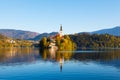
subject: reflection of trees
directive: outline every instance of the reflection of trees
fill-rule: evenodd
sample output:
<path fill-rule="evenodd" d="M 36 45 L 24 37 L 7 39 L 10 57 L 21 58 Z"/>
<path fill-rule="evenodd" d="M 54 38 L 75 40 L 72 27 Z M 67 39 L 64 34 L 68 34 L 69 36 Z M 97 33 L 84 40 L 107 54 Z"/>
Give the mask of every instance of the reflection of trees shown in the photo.
<path fill-rule="evenodd" d="M 120 62 L 119 64 L 120 58 L 120 50 L 110 50 L 112 51 L 100 52 L 94 53 L 96 52 L 90 53 L 78 53 L 74 54 L 72 58 L 79 61 L 89 61 L 87 62 L 91 61 L 95 61 L 100 63 L 101 64 L 112 66 L 117 67 L 115 68 L 120 68 Z"/>
<path fill-rule="evenodd" d="M 73 54 L 72 52 L 64 51 L 65 52 L 61 51 L 63 52 L 59 51 L 54 53 L 52 53 L 47 49 L 43 49 L 45 50 L 41 50 L 40 53 L 40 54 L 44 60 L 51 60 L 58 61 L 59 62 L 61 58 L 64 58 L 65 62 L 67 60 L 70 60 Z"/>
<path fill-rule="evenodd" d="M 39 56 L 39 51 L 31 48 L 2 48 L 0 51 L 0 63 L 7 63 L 5 64 L 11 63 L 24 62 L 28 62 L 35 61 L 36 57 Z"/>
<path fill-rule="evenodd" d="M 40 54 L 44 60 L 52 60 L 60 62 L 58 61 L 62 58 L 64 58 L 65 61 L 72 59 L 70 58 L 77 60 L 84 61 L 82 60 L 87 60 L 102 61 L 109 61 L 117 59 L 120 59 L 120 50 L 115 50 L 100 52 L 89 52 L 91 53 L 88 52 L 84 53 L 86 52 L 82 53 L 75 53 L 68 51 L 61 51 L 63 52 L 59 51 L 55 53 L 52 53 L 48 50 L 47 49 L 42 51 L 41 50 Z"/>
<path fill-rule="evenodd" d="M 59 62 L 60 64 L 60 68 L 61 72 L 62 70 L 63 61 L 67 61 L 71 59 L 77 60 L 80 61 L 95 61 L 108 65 L 114 65 L 116 67 L 120 67 L 120 64 L 118 62 L 120 59 L 120 50 L 116 50 L 112 49 L 114 50 L 106 50 L 102 52 L 97 51 L 97 52 L 92 51 L 94 52 L 86 52 L 82 53 L 82 50 L 80 53 L 76 52 L 78 53 L 73 53 L 69 51 L 65 51 L 59 52 L 59 51 L 55 53 L 54 54 L 49 52 L 49 50 L 44 50 L 41 52 L 40 53 L 40 54 L 44 60 L 55 62 Z"/>
<path fill-rule="evenodd" d="M 55 52 L 51 51 L 53 52 L 49 51 L 51 50 L 45 49 L 40 51 L 40 55 L 42 56 L 43 60 L 47 60 L 52 61 L 59 62 L 60 66 L 60 71 L 62 71 L 62 67 L 64 59 L 66 61 L 70 60 L 73 54 L 72 52 L 68 52 L 66 51 L 62 52 L 58 51 L 59 52 Z"/>
<path fill-rule="evenodd" d="M 94 53 L 96 52 L 90 53 L 80 53 L 74 54 L 73 58 L 77 60 L 81 60 L 80 61 L 84 60 L 88 60 L 101 61 L 109 61 L 113 60 L 120 59 L 120 50 L 112 50 L 110 51 L 102 52 L 98 52 Z"/>

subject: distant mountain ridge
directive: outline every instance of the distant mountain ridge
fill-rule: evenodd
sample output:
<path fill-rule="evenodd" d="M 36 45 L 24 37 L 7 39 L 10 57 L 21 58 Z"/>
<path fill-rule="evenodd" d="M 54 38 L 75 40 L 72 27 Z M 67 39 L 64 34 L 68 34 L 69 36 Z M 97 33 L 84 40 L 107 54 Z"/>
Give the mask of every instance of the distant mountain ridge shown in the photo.
<path fill-rule="evenodd" d="M 117 27 L 106 29 L 104 29 L 96 31 L 91 32 L 91 34 L 108 34 L 116 36 L 120 36 L 120 26 L 115 26 Z"/>
<path fill-rule="evenodd" d="M 26 39 L 33 38 L 38 35 L 40 34 L 36 32 L 26 31 L 21 30 L 9 29 L 0 29 L 0 34 L 5 35 L 7 37 L 9 37 L 19 39 Z"/>
<path fill-rule="evenodd" d="M 57 34 L 59 32 L 53 32 L 49 33 L 44 33 L 40 34 L 34 38 L 30 39 L 33 40 L 38 41 L 43 37 L 47 37 L 52 36 Z"/>
<path fill-rule="evenodd" d="M 48 37 L 54 35 L 55 35 L 59 32 L 44 33 L 40 33 L 42 34 L 36 32 L 26 31 L 21 30 L 7 29 L 0 29 L 0 34 L 5 35 L 7 37 L 9 37 L 19 39 L 25 39 L 38 41 L 43 37 Z M 89 34 L 108 34 L 116 36 L 120 36 L 120 26 L 115 26 L 117 27 L 107 29 L 97 30 L 99 31 L 87 32 L 82 32 L 77 34 L 84 34 L 82 33 Z"/>

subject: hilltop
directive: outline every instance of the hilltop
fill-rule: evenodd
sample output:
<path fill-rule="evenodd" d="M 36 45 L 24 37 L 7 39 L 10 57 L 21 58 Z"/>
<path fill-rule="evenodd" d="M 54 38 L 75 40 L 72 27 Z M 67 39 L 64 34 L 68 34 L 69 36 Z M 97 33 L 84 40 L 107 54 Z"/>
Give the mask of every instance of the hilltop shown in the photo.
<path fill-rule="evenodd" d="M 0 34 L 5 35 L 7 37 L 9 37 L 17 39 L 26 39 L 24 40 L 28 39 L 33 38 L 38 35 L 40 34 L 36 32 L 26 31 L 21 30 L 9 29 L 0 29 Z"/>
<path fill-rule="evenodd" d="M 39 35 L 35 37 L 30 39 L 31 40 L 33 40 L 38 41 L 44 37 L 48 37 L 53 36 L 59 33 L 57 32 L 52 32 L 50 33 L 45 33 L 39 34 Z"/>
<path fill-rule="evenodd" d="M 116 36 L 120 36 L 120 26 L 115 26 L 117 27 L 107 29 L 103 29 L 96 31 L 91 32 L 91 34 L 108 34 Z"/>

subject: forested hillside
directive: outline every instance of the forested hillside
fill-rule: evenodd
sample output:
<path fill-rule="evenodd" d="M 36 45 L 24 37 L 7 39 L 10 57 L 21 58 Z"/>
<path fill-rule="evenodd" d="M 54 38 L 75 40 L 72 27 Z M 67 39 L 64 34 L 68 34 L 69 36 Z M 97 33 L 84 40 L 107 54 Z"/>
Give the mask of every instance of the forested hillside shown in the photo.
<path fill-rule="evenodd" d="M 109 48 L 107 47 L 112 48 L 119 48 L 120 46 L 120 37 L 107 34 L 93 34 L 91 35 L 89 34 L 84 33 L 82 34 L 70 35 L 70 37 L 76 44 L 78 49 L 79 48 Z"/>

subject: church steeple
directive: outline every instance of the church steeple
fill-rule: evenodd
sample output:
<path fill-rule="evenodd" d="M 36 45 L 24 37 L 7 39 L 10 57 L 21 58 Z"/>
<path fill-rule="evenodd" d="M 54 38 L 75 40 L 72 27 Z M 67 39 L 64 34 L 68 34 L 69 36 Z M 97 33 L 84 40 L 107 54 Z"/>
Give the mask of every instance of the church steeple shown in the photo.
<path fill-rule="evenodd" d="M 62 23 L 60 26 L 60 32 L 59 33 L 61 38 L 62 36 Z"/>
<path fill-rule="evenodd" d="M 60 30 L 61 32 L 62 30 L 62 25 L 61 23 Z"/>

